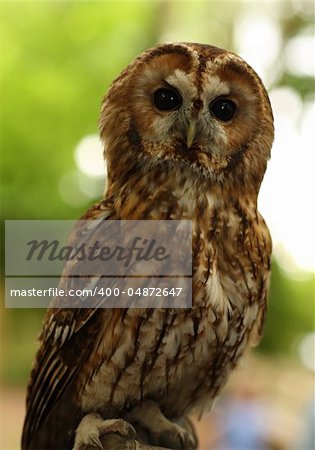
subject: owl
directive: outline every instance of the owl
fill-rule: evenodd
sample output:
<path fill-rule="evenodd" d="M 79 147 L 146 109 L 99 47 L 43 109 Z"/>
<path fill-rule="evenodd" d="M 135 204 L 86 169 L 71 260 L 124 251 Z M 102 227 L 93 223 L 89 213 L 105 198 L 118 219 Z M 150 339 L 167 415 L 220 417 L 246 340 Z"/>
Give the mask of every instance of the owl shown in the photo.
<path fill-rule="evenodd" d="M 49 309 L 45 318 L 38 351 L 28 387 L 27 408 L 22 441 L 22 449 L 69 449 L 80 450 L 102 446 L 104 436 L 113 433 L 141 444 L 160 445 L 172 449 L 197 449 L 196 438 L 187 418 L 192 411 L 202 412 L 209 409 L 243 354 L 260 340 L 266 309 L 270 272 L 271 238 L 267 227 L 257 208 L 257 198 L 270 154 L 274 133 L 272 112 L 267 93 L 259 77 L 247 63 L 234 53 L 213 46 L 194 43 L 160 44 L 142 53 L 115 79 L 103 101 L 100 119 L 100 131 L 108 173 L 107 189 L 103 199 L 89 210 L 83 218 L 87 220 L 190 220 L 192 224 L 192 307 L 187 309 L 156 308 L 104 309 Z M 61 280 L 61 287 L 69 281 Z"/>

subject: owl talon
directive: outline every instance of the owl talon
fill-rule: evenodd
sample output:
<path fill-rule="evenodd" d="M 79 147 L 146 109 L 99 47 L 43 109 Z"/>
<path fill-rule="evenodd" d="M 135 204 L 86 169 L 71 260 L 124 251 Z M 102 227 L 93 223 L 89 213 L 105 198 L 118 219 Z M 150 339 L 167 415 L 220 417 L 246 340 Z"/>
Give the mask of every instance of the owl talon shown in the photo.
<path fill-rule="evenodd" d="M 168 448 L 179 450 L 191 450 L 196 448 L 196 444 L 190 434 L 190 433 L 183 429 L 179 426 L 175 424 L 171 424 L 168 428 L 161 429 L 158 433 L 154 433 L 154 443 L 158 445 L 162 445 Z"/>
<path fill-rule="evenodd" d="M 167 419 L 162 413 L 159 407 L 156 403 L 147 401 L 136 408 L 126 415 L 126 420 L 147 431 L 147 439 L 151 445 L 157 445 L 176 450 L 195 450 L 197 447 L 197 439 L 192 424 L 184 422 L 182 426 Z"/>
<path fill-rule="evenodd" d="M 191 450 L 196 449 L 197 442 L 189 432 L 176 424 L 171 424 L 170 428 L 168 429 L 161 430 L 159 434 L 159 444 L 166 446 L 171 446 L 171 448 L 178 450 Z"/>
<path fill-rule="evenodd" d="M 100 438 L 106 434 L 116 433 L 127 440 L 131 440 L 135 438 L 136 434 L 135 429 L 129 423 L 122 419 L 111 419 L 105 420 L 98 414 L 92 413 L 85 416 L 81 421 L 76 431 L 76 435 L 73 450 L 89 450 L 93 448 L 97 448 L 101 450 L 105 450 Z"/>

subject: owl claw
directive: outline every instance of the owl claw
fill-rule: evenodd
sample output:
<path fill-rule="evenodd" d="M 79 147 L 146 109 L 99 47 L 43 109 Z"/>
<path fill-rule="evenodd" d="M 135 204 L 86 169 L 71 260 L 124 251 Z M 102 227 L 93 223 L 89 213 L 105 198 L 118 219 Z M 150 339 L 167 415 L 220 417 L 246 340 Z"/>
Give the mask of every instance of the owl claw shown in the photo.
<path fill-rule="evenodd" d="M 173 423 L 169 428 L 161 429 L 158 436 L 158 444 L 166 446 L 171 448 L 175 450 L 191 450 L 196 448 L 197 442 L 190 433 L 179 426 Z"/>
<path fill-rule="evenodd" d="M 100 437 L 95 436 L 91 436 L 90 439 L 90 445 L 92 445 L 92 446 L 97 448 L 101 450 L 104 450 L 103 446 L 99 438 Z"/>
<path fill-rule="evenodd" d="M 105 450 L 100 438 L 106 434 L 116 433 L 127 440 L 131 440 L 135 438 L 136 432 L 132 426 L 123 419 L 113 419 L 105 420 L 98 414 L 92 413 L 85 416 L 81 421 L 76 431 L 76 435 L 73 450 L 92 450 L 92 448 L 97 448 L 101 450 Z"/>
<path fill-rule="evenodd" d="M 187 419 L 183 418 L 180 424 L 175 423 L 166 418 L 162 413 L 159 407 L 156 403 L 147 401 L 133 410 L 126 416 L 126 420 L 136 424 L 147 432 L 147 436 L 146 440 L 152 445 L 159 445 L 169 449 L 180 450 L 196 450 L 198 442 L 192 424 Z"/>

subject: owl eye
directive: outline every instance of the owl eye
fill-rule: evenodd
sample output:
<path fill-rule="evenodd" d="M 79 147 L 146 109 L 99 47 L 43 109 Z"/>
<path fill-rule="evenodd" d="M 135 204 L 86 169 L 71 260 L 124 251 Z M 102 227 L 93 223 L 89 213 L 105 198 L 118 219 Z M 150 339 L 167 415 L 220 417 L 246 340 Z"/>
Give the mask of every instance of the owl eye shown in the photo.
<path fill-rule="evenodd" d="M 232 100 L 223 98 L 219 98 L 215 100 L 210 104 L 210 110 L 213 115 L 218 119 L 222 121 L 228 121 L 232 119 L 235 113 L 236 109 L 236 105 Z"/>
<path fill-rule="evenodd" d="M 177 109 L 180 107 L 182 103 L 182 99 L 180 95 L 176 90 L 172 89 L 164 88 L 159 88 L 154 94 L 154 99 L 153 97 L 155 107 L 162 111 L 169 111 Z"/>

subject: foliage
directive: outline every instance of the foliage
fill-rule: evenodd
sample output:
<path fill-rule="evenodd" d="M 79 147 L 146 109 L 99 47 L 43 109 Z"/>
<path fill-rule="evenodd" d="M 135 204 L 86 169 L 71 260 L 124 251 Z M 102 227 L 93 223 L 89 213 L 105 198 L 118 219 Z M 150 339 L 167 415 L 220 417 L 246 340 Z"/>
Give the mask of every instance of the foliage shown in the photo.
<path fill-rule="evenodd" d="M 310 274 L 303 276 L 299 279 L 295 279 L 288 276 L 274 260 L 272 267 L 272 273 L 270 297 L 265 329 L 264 336 L 261 344 L 258 350 L 268 353 L 278 353 L 295 355 L 300 338 L 306 333 L 314 331 L 314 317 L 313 313 L 314 291 L 314 275 Z"/>
<path fill-rule="evenodd" d="M 63 174 L 73 169 L 73 149 L 81 138 L 92 133 L 97 133 L 97 122 L 102 98 L 111 81 L 135 55 L 153 44 L 155 37 L 153 22 L 154 4 L 142 2 L 141 7 L 135 3 L 53 2 L 13 3 L 1 4 L 1 103 L 6 106 L 1 111 L 1 146 L 5 151 L 2 162 L 3 198 L 4 206 L 1 212 L 6 219 L 21 219 L 76 218 L 84 209 L 75 210 L 61 200 L 58 188 L 59 181 Z"/>

